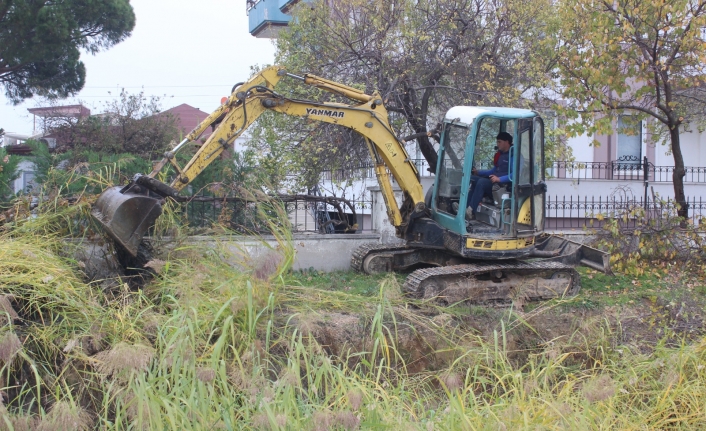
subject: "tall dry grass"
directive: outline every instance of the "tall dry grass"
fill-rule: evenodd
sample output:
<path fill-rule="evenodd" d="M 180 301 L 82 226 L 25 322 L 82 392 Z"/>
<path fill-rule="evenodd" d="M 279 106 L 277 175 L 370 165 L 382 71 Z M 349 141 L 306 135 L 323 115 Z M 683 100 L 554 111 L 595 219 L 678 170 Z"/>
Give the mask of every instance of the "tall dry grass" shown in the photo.
<path fill-rule="evenodd" d="M 214 430 L 218 429 L 327 430 L 380 429 L 460 430 L 559 429 L 706 429 L 706 341 L 677 347 L 658 345 L 649 356 L 630 346 L 616 344 L 615 329 L 605 320 L 586 322 L 569 337 L 547 341 L 520 356 L 508 339 L 517 326 L 510 310 L 488 337 L 466 330 L 459 319 L 423 304 L 412 304 L 402 296 L 395 278 L 384 279 L 375 298 L 286 284 L 283 277 L 294 259 L 288 227 L 275 220 L 270 224 L 278 244 L 269 248 L 271 259 L 265 272 L 248 251 L 221 245 L 209 248 L 182 245 L 164 250 L 154 278 L 140 290 L 131 291 L 118 278 L 119 292 L 107 297 L 97 283 L 86 282 L 62 235 L 85 216 L 86 206 L 81 202 L 43 211 L 4 230 L 0 239 L 0 429 Z"/>

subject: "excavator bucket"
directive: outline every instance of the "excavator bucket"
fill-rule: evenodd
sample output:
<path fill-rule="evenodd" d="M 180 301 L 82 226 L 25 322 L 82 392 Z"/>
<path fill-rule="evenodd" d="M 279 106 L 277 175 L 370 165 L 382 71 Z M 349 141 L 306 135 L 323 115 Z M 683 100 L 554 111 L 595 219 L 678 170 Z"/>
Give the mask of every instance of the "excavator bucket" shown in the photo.
<path fill-rule="evenodd" d="M 604 273 L 613 275 L 610 266 L 610 254 L 585 245 L 558 236 L 548 235 L 547 239 L 537 245 L 534 256 L 546 258 L 550 261 L 555 261 L 574 266 L 585 266 Z"/>
<path fill-rule="evenodd" d="M 104 191 L 98 198 L 91 213 L 93 217 L 97 220 L 114 240 L 134 257 L 137 256 L 138 248 L 143 237 L 149 228 L 162 213 L 161 200 L 153 198 L 143 194 L 137 194 L 125 191 L 120 187 L 113 187 Z"/>

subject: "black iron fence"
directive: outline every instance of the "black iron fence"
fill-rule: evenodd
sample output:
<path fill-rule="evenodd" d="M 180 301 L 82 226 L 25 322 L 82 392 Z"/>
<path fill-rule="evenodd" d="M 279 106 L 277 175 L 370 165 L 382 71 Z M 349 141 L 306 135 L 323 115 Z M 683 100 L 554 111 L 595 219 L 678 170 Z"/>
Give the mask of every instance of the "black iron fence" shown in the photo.
<path fill-rule="evenodd" d="M 233 198 L 205 196 L 196 196 L 180 206 L 190 225 L 197 228 L 209 228 L 220 225 L 244 234 L 270 232 L 272 220 L 279 220 L 285 215 L 295 233 L 310 232 L 331 234 L 373 232 L 374 217 L 386 217 L 385 213 L 375 214 L 371 199 L 357 197 L 333 204 L 319 201 L 315 202 L 305 199 L 291 199 L 285 202 L 280 201 L 277 207 L 265 206 Z M 619 196 L 553 196 L 547 195 L 545 209 L 545 230 L 599 228 L 609 220 L 617 220 L 623 228 L 635 227 L 649 220 L 663 220 L 677 216 L 677 204 L 672 200 L 645 200 L 641 197 Z M 706 201 L 701 198 L 688 198 L 689 222 L 695 225 L 706 223 Z"/>
<path fill-rule="evenodd" d="M 547 178 L 574 179 L 578 181 L 596 179 L 628 181 L 673 182 L 674 166 L 656 166 L 645 157 L 641 159 L 633 156 L 623 156 L 614 161 L 606 162 L 555 161 L 547 169 Z M 706 183 L 706 167 L 685 166 L 686 173 L 684 182 Z"/>
<path fill-rule="evenodd" d="M 617 220 L 621 226 L 626 228 L 635 227 L 649 220 L 660 221 L 677 216 L 678 205 L 672 200 L 647 200 L 643 198 L 620 196 L 598 197 L 562 196 L 547 196 L 545 208 L 545 230 L 600 228 L 607 220 Z M 696 225 L 706 222 L 706 202 L 700 198 L 687 199 L 689 214 L 689 222 Z"/>
<path fill-rule="evenodd" d="M 657 166 L 648 161 L 646 157 L 622 156 L 617 160 L 606 162 L 556 161 L 551 163 L 546 170 L 547 178 L 586 180 L 598 179 L 628 181 L 672 182 L 674 166 Z M 370 164 L 360 164 L 338 169 L 323 171 L 322 180 L 339 182 L 351 179 L 375 178 L 374 166 Z M 706 167 L 694 166 L 686 166 L 684 182 L 706 183 Z M 433 172 L 429 172 L 429 163 L 424 159 L 411 159 L 422 176 L 434 176 Z M 477 166 L 481 168 L 489 168 L 489 166 Z"/>
<path fill-rule="evenodd" d="M 372 200 L 355 196 L 351 199 L 345 199 L 313 196 L 291 197 L 281 200 L 276 200 L 276 205 L 258 203 L 231 197 L 217 197 L 203 194 L 193 197 L 180 205 L 179 209 L 183 212 L 191 227 L 200 228 L 208 228 L 219 225 L 243 234 L 271 232 L 271 223 L 286 217 L 289 221 L 293 232 L 344 233 L 369 232 L 373 230 L 373 207 Z"/>

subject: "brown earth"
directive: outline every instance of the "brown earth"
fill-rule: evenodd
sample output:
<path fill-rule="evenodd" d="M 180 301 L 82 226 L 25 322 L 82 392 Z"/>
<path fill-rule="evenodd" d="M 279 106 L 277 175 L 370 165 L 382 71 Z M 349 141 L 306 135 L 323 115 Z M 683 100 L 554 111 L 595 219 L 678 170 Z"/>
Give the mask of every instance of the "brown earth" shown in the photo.
<path fill-rule="evenodd" d="M 589 308 L 560 305 L 552 308 L 542 305 L 528 312 L 498 308 L 466 307 L 467 314 L 454 309 L 454 315 L 436 311 L 415 310 L 411 312 L 408 308 L 395 308 L 395 316 L 387 315 L 384 323 L 392 337 L 387 337 L 390 344 L 395 346 L 410 372 L 441 369 L 449 365 L 448 361 L 458 356 L 459 350 L 479 343 L 479 338 L 492 346 L 496 338 L 504 345 L 510 360 L 518 364 L 524 363 L 529 355 L 543 352 L 556 355 L 572 350 L 572 346 L 583 347 L 575 351 L 589 351 L 602 348 L 625 348 L 648 355 L 660 340 L 670 345 L 692 342 L 706 335 L 705 312 L 697 293 L 683 295 L 677 300 L 670 301 L 655 297 L 644 297 L 631 304 Z M 306 335 L 311 335 L 330 354 L 344 358 L 352 353 L 372 351 L 371 316 L 364 314 L 320 311 L 303 317 L 297 316 L 288 322 Z M 573 359 L 586 365 L 592 358 L 584 356 Z M 288 318 L 285 312 L 281 317 L 283 322 Z"/>

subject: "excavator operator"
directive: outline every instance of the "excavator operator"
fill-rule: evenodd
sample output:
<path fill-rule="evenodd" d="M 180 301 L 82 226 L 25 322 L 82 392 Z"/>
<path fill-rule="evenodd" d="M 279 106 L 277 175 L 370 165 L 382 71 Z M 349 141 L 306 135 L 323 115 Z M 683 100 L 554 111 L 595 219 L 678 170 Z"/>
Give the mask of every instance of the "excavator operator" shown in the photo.
<path fill-rule="evenodd" d="M 512 145 L 513 138 L 511 134 L 507 132 L 500 132 L 496 138 L 496 142 L 498 149 L 494 162 L 494 166 L 490 169 L 486 170 L 478 170 L 473 167 L 472 174 L 472 182 L 470 196 L 466 210 L 466 218 L 470 220 L 475 218 L 476 211 L 483 197 L 493 197 L 493 191 L 504 188 L 510 183 L 509 172 L 509 167 L 511 162 L 509 149 Z"/>

